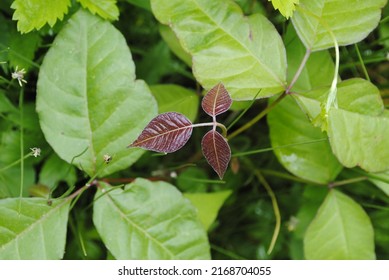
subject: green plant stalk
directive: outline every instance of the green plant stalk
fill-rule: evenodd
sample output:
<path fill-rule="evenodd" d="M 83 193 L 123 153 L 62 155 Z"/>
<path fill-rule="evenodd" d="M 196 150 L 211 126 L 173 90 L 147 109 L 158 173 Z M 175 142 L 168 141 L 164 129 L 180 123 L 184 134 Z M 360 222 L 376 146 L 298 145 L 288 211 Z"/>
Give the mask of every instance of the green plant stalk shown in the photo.
<path fill-rule="evenodd" d="M 20 192 L 19 197 L 20 195 L 19 206 L 19 213 L 21 213 L 21 203 L 23 194 L 24 178 L 24 116 L 23 107 L 24 91 L 22 86 L 21 88 L 19 98 L 20 119 L 20 173 L 21 171 L 20 178 Z"/>
<path fill-rule="evenodd" d="M 366 176 L 362 176 L 360 177 L 352 178 L 344 180 L 338 181 L 331 183 L 328 184 L 328 187 L 331 188 L 337 187 L 354 183 L 367 180 L 369 178 Z"/>
<path fill-rule="evenodd" d="M 325 184 L 322 184 L 308 180 L 295 176 L 291 175 L 287 173 L 277 171 L 268 169 L 260 169 L 260 172 L 265 175 L 269 175 L 272 176 L 289 180 L 302 183 L 318 185 L 319 186 L 325 186 Z"/>
<path fill-rule="evenodd" d="M 238 135 L 244 131 L 248 129 L 260 120 L 274 108 L 277 104 L 281 102 L 282 99 L 286 96 L 285 92 L 279 96 L 274 102 L 269 105 L 255 117 L 248 122 L 244 125 L 238 129 L 236 130 L 227 137 L 228 140 L 230 140 Z"/>
<path fill-rule="evenodd" d="M 230 130 L 232 126 L 240 120 L 243 116 L 252 106 L 256 100 L 256 98 L 262 90 L 261 88 L 254 97 L 250 104 L 241 112 L 237 118 L 235 118 L 227 128 L 227 130 Z"/>
<path fill-rule="evenodd" d="M 363 60 L 359 49 L 358 44 L 355 44 L 356 54 L 357 52 L 358 58 L 359 60 L 365 76 L 366 78 L 369 82 L 371 81 L 366 68 Z"/>
<path fill-rule="evenodd" d="M 339 48 L 338 43 L 332 31 L 328 29 L 329 34 L 330 34 L 332 39 L 333 39 L 335 50 L 335 65 L 334 78 L 333 78 L 329 94 L 328 95 L 327 102 L 325 108 L 325 117 L 327 120 L 329 110 L 332 106 L 336 106 L 334 107 L 337 108 L 337 86 L 339 67 L 339 59 L 340 57 L 339 52 Z"/>
<path fill-rule="evenodd" d="M 286 94 L 290 94 L 290 92 L 292 88 L 297 81 L 303 70 L 310 56 L 311 52 L 311 50 L 307 48 L 304 56 L 300 64 L 298 69 L 295 74 L 291 82 L 287 88 L 285 92 Z"/>
<path fill-rule="evenodd" d="M 280 212 L 275 194 L 266 180 L 258 169 L 255 169 L 254 172 L 257 178 L 262 184 L 266 190 L 269 195 L 271 199 L 275 216 L 276 223 L 273 234 L 272 239 L 267 252 L 270 256 L 273 250 L 279 234 L 281 225 L 281 217 Z"/>
<path fill-rule="evenodd" d="M 239 260 L 246 260 L 246 259 L 240 256 L 235 253 L 225 249 L 221 247 L 214 244 L 211 244 L 211 248 L 216 251 L 229 257 L 232 259 Z"/>
<path fill-rule="evenodd" d="M 23 160 L 25 160 L 33 155 L 31 154 L 33 153 L 30 153 L 26 155 L 22 158 L 19 158 L 19 159 L 4 167 L 0 169 L 0 173 L 3 172 L 8 169 L 18 164 Z"/>

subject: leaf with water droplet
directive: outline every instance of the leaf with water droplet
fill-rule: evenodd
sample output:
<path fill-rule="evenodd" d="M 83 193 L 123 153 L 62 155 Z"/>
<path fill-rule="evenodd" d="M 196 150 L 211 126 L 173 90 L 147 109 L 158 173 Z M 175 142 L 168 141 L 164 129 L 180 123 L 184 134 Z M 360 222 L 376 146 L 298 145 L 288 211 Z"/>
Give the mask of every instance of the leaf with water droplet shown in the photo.
<path fill-rule="evenodd" d="M 231 157 L 231 151 L 229 146 L 225 138 L 218 132 L 214 130 L 212 130 L 207 133 L 204 136 L 201 143 L 203 153 L 207 161 L 212 167 L 219 176 L 221 180 L 222 179 L 227 168 Z"/>
<path fill-rule="evenodd" d="M 222 113 L 226 112 L 230 107 L 232 103 L 232 100 L 228 92 L 222 83 L 219 83 L 210 90 L 204 97 L 202 101 L 202 107 L 205 112 L 209 115 L 213 117 Z"/>
<path fill-rule="evenodd" d="M 152 119 L 139 136 L 129 147 L 141 147 L 145 149 L 158 152 L 171 153 L 176 151 L 183 147 L 191 136 L 193 128 L 191 121 L 181 114 L 176 112 L 168 112 L 159 115 L 153 119 Z"/>

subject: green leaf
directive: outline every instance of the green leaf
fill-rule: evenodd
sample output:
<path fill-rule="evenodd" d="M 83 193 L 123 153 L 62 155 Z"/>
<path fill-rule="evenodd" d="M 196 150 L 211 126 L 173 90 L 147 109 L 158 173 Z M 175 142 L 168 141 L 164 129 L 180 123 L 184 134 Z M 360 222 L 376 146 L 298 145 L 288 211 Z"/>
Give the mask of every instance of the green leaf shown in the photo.
<path fill-rule="evenodd" d="M 279 10 L 282 15 L 288 19 L 288 18 L 292 16 L 294 11 L 295 11 L 296 7 L 299 3 L 299 0 L 267 0 L 272 2 L 274 8 Z"/>
<path fill-rule="evenodd" d="M 334 153 L 343 165 L 350 168 L 355 166 L 359 166 L 369 172 L 380 172 L 389 170 L 389 118 L 385 117 L 364 115 L 339 109 L 332 108 L 329 113 L 328 120 L 328 133 L 332 149 Z"/>
<path fill-rule="evenodd" d="M 62 181 L 66 182 L 68 186 L 73 186 L 77 181 L 75 169 L 73 166 L 62 160 L 54 153 L 45 161 L 43 166 L 39 175 L 39 183 L 44 185 L 50 188 L 56 187 L 59 182 Z"/>
<path fill-rule="evenodd" d="M 78 0 L 84 8 L 89 9 L 89 11 L 100 16 L 105 19 L 112 20 L 117 20 L 119 16 L 119 10 L 116 4 L 117 0 Z"/>
<path fill-rule="evenodd" d="M 55 1 L 49 0 L 15 0 L 10 7 L 16 10 L 15 11 L 12 19 L 18 21 L 17 26 L 18 30 L 22 33 L 26 33 L 31 31 L 35 29 L 39 30 L 41 28 L 47 23 L 52 27 L 58 19 L 62 20 L 64 16 L 68 11 L 71 1 L 69 0 L 59 0 Z"/>
<path fill-rule="evenodd" d="M 314 127 L 306 116 L 301 110 L 294 100 L 292 96 L 287 96 L 268 114 L 267 118 L 270 129 L 270 137 L 272 146 L 277 157 L 281 164 L 289 171 L 299 177 L 318 183 L 327 183 L 333 180 L 337 175 L 341 171 L 342 167 L 332 153 L 326 134 L 321 131 L 320 128 Z M 284 145 L 291 145 L 283 148 L 276 148 Z"/>
<path fill-rule="evenodd" d="M 334 43 L 329 31 L 333 32 L 339 45 L 349 45 L 363 40 L 371 31 L 377 27 L 381 14 L 381 8 L 385 6 L 387 0 L 371 0 L 367 1 L 349 0 L 300 0 L 299 6 L 292 19 L 293 24 L 297 31 L 306 48 L 314 51 L 333 47 Z"/>
<path fill-rule="evenodd" d="M 165 25 L 159 25 L 159 30 L 160 34 L 163 39 L 167 44 L 172 52 L 183 61 L 190 67 L 192 67 L 192 59 L 190 55 L 184 50 L 175 34 L 174 33 L 171 28 Z"/>
<path fill-rule="evenodd" d="M 184 196 L 189 199 L 194 206 L 198 209 L 198 215 L 201 222 L 206 230 L 209 230 L 210 227 L 216 219 L 219 211 L 222 206 L 227 198 L 231 195 L 232 191 L 228 189 L 227 191 L 223 191 L 211 193 L 185 193 Z"/>
<path fill-rule="evenodd" d="M 180 86 L 171 84 L 165 84 L 163 85 L 155 85 L 150 87 L 150 89 L 157 101 L 159 110 L 158 109 L 158 113 L 162 113 L 174 111 L 183 114 L 190 120 L 193 122 L 196 118 L 198 110 L 199 104 L 199 97 L 192 91 Z"/>
<path fill-rule="evenodd" d="M 118 189 L 113 190 L 106 184 L 99 182 L 102 188 L 97 192 L 94 207 L 93 221 L 104 243 L 116 259 L 210 259 L 209 246 L 206 233 L 197 217 L 195 209 L 174 186 L 164 182 L 151 182 L 144 179 L 138 179 L 131 184 L 125 186 L 124 190 Z"/>
<path fill-rule="evenodd" d="M 40 69 L 37 92 L 37 109 L 42 130 L 48 142 L 59 156 L 67 162 L 72 162 L 91 176 L 100 171 L 99 175 L 103 176 L 127 167 L 137 160 L 143 152 L 139 149 L 126 149 L 127 144 L 133 141 L 157 112 L 156 103 L 145 83 L 140 80 L 135 80 L 135 70 L 131 55 L 124 38 L 111 24 L 84 10 L 80 10 L 70 19 L 68 23 L 58 35 L 46 56 Z M 108 165 L 103 162 L 105 154 L 112 155 L 113 159 Z"/>
<path fill-rule="evenodd" d="M 328 194 L 325 200 L 319 209 L 316 216 L 308 228 L 304 240 L 305 259 L 324 259 L 328 260 L 341 259 L 375 259 L 374 244 L 374 234 L 372 225 L 368 216 L 360 205 L 347 196 L 336 190 L 331 190 Z"/>
<path fill-rule="evenodd" d="M 4 199 L 0 200 L 0 216 L 2 217 L 0 221 L 0 259 L 61 259 L 64 253 L 69 207 L 70 200 L 52 200 L 50 207 L 47 200 L 39 198 L 24 198 L 22 199 L 16 198 L 14 199 Z"/>
<path fill-rule="evenodd" d="M 388 196 L 389 196 L 389 172 L 387 172 L 383 173 L 374 174 L 375 179 L 370 179 L 371 183 L 372 182 L 379 188 Z M 382 180 L 379 179 L 381 178 Z"/>
<path fill-rule="evenodd" d="M 151 9 L 150 0 L 125 0 L 128 2 L 134 5 L 145 9 L 149 11 L 151 11 Z"/>
<path fill-rule="evenodd" d="M 13 197 L 20 197 L 20 187 L 21 173 L 20 164 L 12 167 L 0 172 L 0 198 Z M 24 163 L 24 167 L 23 182 L 22 196 L 26 198 L 29 194 L 29 189 L 35 182 L 35 171 L 32 165 Z"/>
<path fill-rule="evenodd" d="M 252 100 L 257 93 L 258 89 L 262 89 L 258 98 L 273 95 L 285 89 L 286 81 L 286 61 L 285 50 L 281 39 L 274 26 L 263 16 L 259 14 L 255 14 L 248 17 L 243 16 L 240 7 L 232 1 L 218 0 L 211 1 L 205 0 L 190 0 L 186 1 L 176 0 L 151 0 L 153 12 L 159 21 L 170 26 L 176 34 L 186 52 L 192 55 L 193 71 L 196 78 L 205 89 L 209 90 L 217 83 L 222 82 L 235 100 Z"/>

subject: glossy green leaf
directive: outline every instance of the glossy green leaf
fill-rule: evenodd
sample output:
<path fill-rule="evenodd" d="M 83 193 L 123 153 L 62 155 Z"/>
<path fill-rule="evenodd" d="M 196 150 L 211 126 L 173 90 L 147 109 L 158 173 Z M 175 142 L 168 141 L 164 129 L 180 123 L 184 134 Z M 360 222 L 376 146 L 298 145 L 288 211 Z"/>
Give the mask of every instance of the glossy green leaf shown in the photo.
<path fill-rule="evenodd" d="M 34 29 L 40 29 L 47 23 L 52 27 L 58 19 L 62 20 L 64 16 L 68 11 L 71 1 L 69 0 L 59 0 L 55 1 L 49 0 L 16 0 L 12 3 L 11 8 L 15 9 L 13 20 L 18 20 L 17 26 L 18 30 L 22 33 L 26 33 L 31 31 Z"/>
<path fill-rule="evenodd" d="M 52 204 L 48 205 L 47 199 L 33 198 L 18 199 L 4 199 L 0 200 L 0 216 L 2 217 L 0 221 L 0 259 L 61 259 L 64 253 L 70 200 L 52 200 Z"/>
<path fill-rule="evenodd" d="M 334 43 L 329 31 L 333 32 L 339 45 L 347 45 L 361 41 L 378 25 L 381 14 L 381 9 L 386 4 L 387 0 L 371 0 L 367 1 L 351 0 L 300 0 L 299 6 L 292 19 L 293 24 L 297 31 L 306 48 L 314 51 L 333 47 Z"/>
<path fill-rule="evenodd" d="M 206 230 L 209 230 L 210 227 L 216 219 L 219 211 L 222 206 L 227 198 L 231 195 L 232 191 L 228 190 L 227 191 L 223 191 L 211 193 L 185 193 L 184 196 L 189 199 L 194 206 L 198 209 L 198 215 L 201 222 Z"/>
<path fill-rule="evenodd" d="M 90 175 L 94 175 L 99 170 L 101 176 L 126 168 L 139 158 L 142 153 L 141 149 L 126 149 L 126 146 L 134 140 L 150 120 L 157 112 L 156 103 L 145 83 L 140 80 L 135 80 L 135 70 L 131 55 L 124 38 L 111 24 L 84 10 L 80 10 L 71 19 L 58 35 L 46 56 L 40 69 L 37 92 L 37 110 L 39 115 L 41 127 L 47 140 L 59 156 L 67 162 L 72 162 Z M 104 163 L 104 157 L 107 153 L 114 158 L 108 165 Z"/>
<path fill-rule="evenodd" d="M 192 59 L 190 55 L 184 50 L 175 34 L 170 27 L 169 27 L 165 25 L 161 25 L 160 24 L 159 29 L 161 36 L 163 39 L 167 44 L 172 52 L 189 66 L 192 67 Z"/>
<path fill-rule="evenodd" d="M 288 96 L 269 113 L 267 118 L 270 129 L 270 137 L 272 146 L 277 157 L 282 165 L 289 171 L 299 177 L 318 183 L 327 183 L 333 180 L 341 170 L 341 166 L 333 154 L 326 135 L 318 128 L 313 126 L 307 117 L 301 110 L 295 101 L 292 96 Z M 276 148 L 284 145 L 291 145 L 283 148 Z"/>
<path fill-rule="evenodd" d="M 344 166 L 349 167 L 359 166 L 369 172 L 380 172 L 389 170 L 389 118 L 385 117 L 364 115 L 339 109 L 332 108 L 329 113 L 328 120 L 328 133 L 333 151 L 339 160 Z"/>
<path fill-rule="evenodd" d="M 299 0 L 267 0 L 272 2 L 274 8 L 279 10 L 282 15 L 288 19 L 288 18 L 292 16 L 294 11 L 295 11 L 296 7 L 299 3 Z"/>
<path fill-rule="evenodd" d="M 98 14 L 100 16 L 105 19 L 113 20 L 117 20 L 119 16 L 119 10 L 116 4 L 117 0 L 78 0 L 76 1 L 80 2 L 83 7 L 87 9 L 94 14 Z"/>
<path fill-rule="evenodd" d="M 209 245 L 206 233 L 197 216 L 195 209 L 174 186 L 164 182 L 153 182 L 143 179 L 138 179 L 131 184 L 125 186 L 124 190 L 120 189 L 113 190 L 107 185 L 100 182 L 101 190 L 97 192 L 94 207 L 93 221 L 104 243 L 116 259 L 210 259 Z"/>
<path fill-rule="evenodd" d="M 193 122 L 196 118 L 199 106 L 199 96 L 194 92 L 183 87 L 177 85 L 169 84 L 158 85 L 150 86 L 150 89 L 158 104 L 158 113 L 162 113 L 175 111 L 184 115 Z"/>
<path fill-rule="evenodd" d="M 324 259 L 328 260 L 351 259 L 362 259 L 366 260 L 375 259 L 374 242 L 374 234 L 371 222 L 368 216 L 360 205 L 347 196 L 336 190 L 331 190 L 328 194 L 325 200 L 319 209 L 316 216 L 308 228 L 304 240 L 304 249 L 306 259 Z"/>
<path fill-rule="evenodd" d="M 151 0 L 153 12 L 159 21 L 170 26 L 176 34 L 185 50 L 192 55 L 193 71 L 196 78 L 205 89 L 209 90 L 217 83 L 222 82 L 235 100 L 252 100 L 257 93 L 258 89 L 262 89 L 258 98 L 273 95 L 285 89 L 286 71 L 286 61 L 285 50 L 281 39 L 275 28 L 264 16 L 257 14 L 248 17 L 244 17 L 239 6 L 232 1 L 218 0 L 211 1 L 205 0 L 190 0 L 186 1 L 176 0 Z"/>

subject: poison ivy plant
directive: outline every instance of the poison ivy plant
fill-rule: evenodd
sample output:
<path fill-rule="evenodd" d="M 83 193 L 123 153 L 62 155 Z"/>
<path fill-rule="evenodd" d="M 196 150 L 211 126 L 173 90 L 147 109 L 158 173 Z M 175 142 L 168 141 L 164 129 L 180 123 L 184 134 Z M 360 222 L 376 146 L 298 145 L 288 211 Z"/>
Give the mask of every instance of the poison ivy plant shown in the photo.
<path fill-rule="evenodd" d="M 389 14 L 387 0 L 290 0 L 286 1 L 270 0 L 164 0 L 90 1 L 5 0 L 0 3 L 0 199 L 0 259 L 362 259 L 388 259 L 387 217 L 389 156 L 388 151 L 389 128 L 386 25 Z"/>

